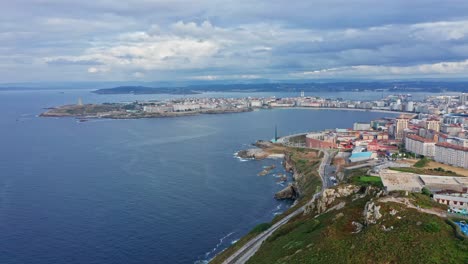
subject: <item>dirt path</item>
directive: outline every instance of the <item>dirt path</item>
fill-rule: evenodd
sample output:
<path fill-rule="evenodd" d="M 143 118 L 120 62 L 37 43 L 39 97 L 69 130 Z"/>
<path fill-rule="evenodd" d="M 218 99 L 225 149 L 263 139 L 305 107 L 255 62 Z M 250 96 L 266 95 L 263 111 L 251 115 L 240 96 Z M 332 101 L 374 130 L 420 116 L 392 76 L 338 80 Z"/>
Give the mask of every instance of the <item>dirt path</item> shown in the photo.
<path fill-rule="evenodd" d="M 415 209 L 419 211 L 424 213 L 436 215 L 440 217 L 446 218 L 447 214 L 444 210 L 436 208 L 429 208 L 431 209 L 426 208 L 422 208 L 413 204 L 408 198 L 398 197 L 384 197 L 380 199 L 379 198 L 378 202 L 385 202 L 383 203 L 389 202 L 393 202 L 405 205 L 406 207 Z"/>

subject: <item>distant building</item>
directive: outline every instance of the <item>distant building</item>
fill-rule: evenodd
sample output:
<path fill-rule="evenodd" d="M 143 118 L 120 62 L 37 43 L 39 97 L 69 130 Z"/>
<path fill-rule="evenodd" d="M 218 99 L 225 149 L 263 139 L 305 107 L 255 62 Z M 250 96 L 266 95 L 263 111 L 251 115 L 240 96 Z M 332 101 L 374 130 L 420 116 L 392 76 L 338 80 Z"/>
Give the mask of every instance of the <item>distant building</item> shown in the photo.
<path fill-rule="evenodd" d="M 411 101 L 410 101 L 408 102 L 407 102 L 405 111 L 406 110 L 408 112 L 413 112 L 414 110 L 414 103 Z"/>
<path fill-rule="evenodd" d="M 462 93 L 460 96 L 460 103 L 461 105 L 465 105 L 468 101 L 468 93 Z"/>
<path fill-rule="evenodd" d="M 310 148 L 335 148 L 336 146 L 336 139 L 335 135 L 331 134 L 323 133 L 311 133 L 306 135 L 306 146 Z"/>
<path fill-rule="evenodd" d="M 451 144 L 463 147 L 468 147 L 468 139 L 464 138 L 454 137 L 448 137 L 446 140 L 446 142 Z"/>
<path fill-rule="evenodd" d="M 451 144 L 446 142 L 440 142 L 435 145 L 435 153 L 434 160 L 438 162 L 454 166 L 463 168 L 468 169 L 468 147 L 464 147 L 456 145 Z"/>
<path fill-rule="evenodd" d="M 369 160 L 375 157 L 376 155 L 375 153 L 371 152 L 354 152 L 353 150 L 353 152 L 349 159 L 350 159 L 350 162 L 357 162 Z"/>
<path fill-rule="evenodd" d="M 369 130 L 371 129 L 371 125 L 368 123 L 364 123 L 356 122 L 355 124 L 354 122 L 353 129 L 359 131 L 365 130 Z"/>
<path fill-rule="evenodd" d="M 462 213 L 466 214 L 468 210 L 468 197 L 467 195 L 451 194 L 434 194 L 433 199 L 439 203 L 442 204 L 448 205 L 450 209 L 450 211 L 455 212 Z"/>
<path fill-rule="evenodd" d="M 197 110 L 201 108 L 199 104 L 175 104 L 174 106 L 173 104 L 173 109 L 175 112 L 179 112 L 190 111 Z"/>
<path fill-rule="evenodd" d="M 423 155 L 429 157 L 434 157 L 435 155 L 435 144 L 437 143 L 429 139 L 421 137 L 417 135 L 407 135 L 405 139 L 405 146 L 406 150 L 407 150 L 418 155 Z"/>
<path fill-rule="evenodd" d="M 396 118 L 396 123 L 395 132 L 395 139 L 403 139 L 404 136 L 404 132 L 406 128 L 408 128 L 409 119 L 407 118 Z"/>
<path fill-rule="evenodd" d="M 144 112 L 153 113 L 157 113 L 172 112 L 173 108 L 171 106 L 161 105 L 147 105 L 142 107 Z"/>
<path fill-rule="evenodd" d="M 461 126 L 460 125 L 452 124 L 444 124 L 441 128 L 441 132 L 442 132 L 448 135 L 453 136 L 458 136 L 463 130 Z"/>
<path fill-rule="evenodd" d="M 375 130 L 376 130 L 380 127 L 385 127 L 388 122 L 387 120 L 374 120 L 372 121 L 371 122 L 371 127 Z"/>
<path fill-rule="evenodd" d="M 263 105 L 261 101 L 259 100 L 253 100 L 251 101 L 250 102 L 250 107 L 261 107 Z"/>
<path fill-rule="evenodd" d="M 439 132 L 440 130 L 440 121 L 437 119 L 427 119 L 425 123 L 425 128 L 431 130 L 433 130 Z"/>

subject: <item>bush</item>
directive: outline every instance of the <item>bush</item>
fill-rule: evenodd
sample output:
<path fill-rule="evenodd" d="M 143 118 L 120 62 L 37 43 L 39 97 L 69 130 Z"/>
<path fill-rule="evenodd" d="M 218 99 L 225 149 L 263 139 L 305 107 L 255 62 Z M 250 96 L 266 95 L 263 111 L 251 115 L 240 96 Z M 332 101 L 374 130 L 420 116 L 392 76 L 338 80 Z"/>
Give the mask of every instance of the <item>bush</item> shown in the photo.
<path fill-rule="evenodd" d="M 429 196 L 431 195 L 431 193 L 429 189 L 425 187 L 423 187 L 421 193 L 422 191 L 422 194 Z"/>
<path fill-rule="evenodd" d="M 260 233 L 267 230 L 271 227 L 271 223 L 263 223 L 256 225 L 252 230 L 250 233 Z"/>
<path fill-rule="evenodd" d="M 428 159 L 424 157 L 414 164 L 414 167 L 421 168 L 426 166 L 429 162 L 429 160 Z"/>
<path fill-rule="evenodd" d="M 423 228 L 424 228 L 425 231 L 430 233 L 434 233 L 439 232 L 441 228 L 437 222 L 431 221 L 433 222 L 426 223 Z"/>

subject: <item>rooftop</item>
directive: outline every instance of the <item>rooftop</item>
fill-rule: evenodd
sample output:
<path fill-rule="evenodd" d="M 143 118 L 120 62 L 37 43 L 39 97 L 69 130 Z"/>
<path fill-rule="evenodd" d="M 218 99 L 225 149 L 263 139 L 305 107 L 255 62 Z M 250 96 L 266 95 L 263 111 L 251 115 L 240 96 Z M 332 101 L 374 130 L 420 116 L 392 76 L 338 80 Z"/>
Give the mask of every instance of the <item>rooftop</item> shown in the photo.
<path fill-rule="evenodd" d="M 429 143 L 435 143 L 434 141 L 426 138 L 424 138 L 420 136 L 411 134 L 412 135 L 407 135 L 406 137 L 410 139 L 415 140 L 420 142 Z"/>
<path fill-rule="evenodd" d="M 424 186 L 420 179 L 418 175 L 410 173 L 404 173 L 387 170 L 383 170 L 380 174 L 380 176 L 384 186 L 386 187 L 388 191 L 397 190 L 407 190 L 411 191 L 415 190 L 419 190 Z"/>
<path fill-rule="evenodd" d="M 454 177 L 440 176 L 424 175 L 420 175 L 421 178 L 425 185 L 437 184 L 450 185 L 458 185 L 460 184 Z"/>
<path fill-rule="evenodd" d="M 445 142 L 440 142 L 435 144 L 437 145 L 435 146 L 446 147 L 444 148 L 449 148 L 457 150 L 464 151 L 468 152 L 468 147 L 464 147 L 452 144 Z"/>

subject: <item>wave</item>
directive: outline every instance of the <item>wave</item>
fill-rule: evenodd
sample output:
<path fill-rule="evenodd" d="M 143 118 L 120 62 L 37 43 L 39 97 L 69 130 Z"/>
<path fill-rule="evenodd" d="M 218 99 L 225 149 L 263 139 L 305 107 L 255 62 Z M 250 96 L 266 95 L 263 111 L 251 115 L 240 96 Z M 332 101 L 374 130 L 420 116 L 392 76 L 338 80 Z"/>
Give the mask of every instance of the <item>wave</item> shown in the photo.
<path fill-rule="evenodd" d="M 242 158 L 238 156 L 238 152 L 235 152 L 233 155 L 233 157 L 237 158 L 239 161 L 244 162 L 254 160 L 254 158 L 249 158 L 245 159 L 247 158 Z"/>
<path fill-rule="evenodd" d="M 210 259 L 209 257 L 214 253 L 223 245 L 224 241 L 235 233 L 236 232 L 231 232 L 219 239 L 219 241 L 214 248 L 210 251 L 205 253 L 205 260 L 198 260 L 194 263 L 197 264 L 208 263 Z M 237 240 L 233 240 L 232 242 L 231 240 L 231 244 L 233 244 L 233 241 L 236 241 L 237 243 Z"/>

